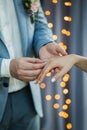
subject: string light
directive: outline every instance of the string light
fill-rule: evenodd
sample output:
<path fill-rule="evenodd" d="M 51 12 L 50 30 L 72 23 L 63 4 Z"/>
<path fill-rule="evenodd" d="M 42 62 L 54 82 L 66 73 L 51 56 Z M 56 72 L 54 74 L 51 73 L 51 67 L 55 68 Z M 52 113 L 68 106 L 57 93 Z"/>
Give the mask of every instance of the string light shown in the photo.
<path fill-rule="evenodd" d="M 59 42 L 58 45 L 63 46 L 65 44 L 63 42 Z"/>
<path fill-rule="evenodd" d="M 62 35 L 63 34 L 67 36 L 70 36 L 71 34 L 71 32 L 65 29 L 62 29 L 61 33 L 62 31 Z"/>
<path fill-rule="evenodd" d="M 52 0 L 52 3 L 56 3 L 54 4 L 58 3 L 58 0 Z"/>
<path fill-rule="evenodd" d="M 65 104 L 62 106 L 63 110 L 67 110 L 68 109 L 68 105 Z"/>
<path fill-rule="evenodd" d="M 57 35 L 53 35 L 53 39 L 56 40 L 58 39 L 58 36 Z"/>
<path fill-rule="evenodd" d="M 64 94 L 68 94 L 69 92 L 69 90 L 68 89 L 64 89 L 63 92 Z"/>
<path fill-rule="evenodd" d="M 45 75 L 48 77 L 52 76 L 51 75 L 51 72 L 50 72 Z"/>
<path fill-rule="evenodd" d="M 59 107 L 63 109 L 61 110 L 64 110 L 64 111 L 61 111 L 58 113 L 59 116 L 65 119 L 69 118 L 69 113 L 65 112 L 65 110 L 67 110 L 68 109 L 70 104 L 71 104 L 71 100 L 72 99 L 68 98 L 65 100 L 65 104 L 62 105 L 62 107 L 60 107 L 60 104 L 58 103 L 53 104 L 53 108 L 56 109 L 60 108 Z M 61 82 L 60 83 L 60 87 L 62 87 L 63 94 L 65 94 L 65 95 L 69 93 L 69 90 L 66 88 L 65 88 L 70 78 L 70 74 L 65 74 L 63 77 Z M 68 37 L 72 36 L 71 35 L 71 34 L 70 30 L 68 30 L 64 28 L 61 30 L 62 35 L 64 35 Z M 64 21 L 68 23 L 72 22 L 72 17 L 70 16 L 64 16 Z M 68 47 L 63 42 L 59 42 L 58 45 L 59 45 L 65 50 L 67 50 Z M 64 1 L 64 5 L 67 7 L 71 7 L 72 6 L 72 2 L 67 1 L 65 3 Z M 60 94 L 56 94 L 55 93 L 54 98 L 56 101 L 60 99 L 61 97 L 61 95 Z M 66 129 L 68 130 L 72 129 L 72 125 L 71 123 L 67 123 L 66 125 Z M 45 14 L 48 18 L 51 14 L 51 11 L 50 10 L 46 10 L 45 13 Z M 47 97 L 45 97 L 47 101 L 49 101 L 53 98 L 52 97 L 49 93 L 48 95 L 45 96 Z M 49 28 L 53 28 L 54 26 L 55 25 L 51 22 L 49 22 L 48 25 Z M 43 84 L 40 84 L 40 86 L 42 89 L 46 88 L 46 84 L 45 83 L 41 83 Z M 54 33 L 53 38 L 54 42 L 56 40 L 58 40 L 58 36 L 55 34 Z M 58 0 L 51 0 L 52 3 L 56 5 L 58 2 Z M 50 77 L 52 73 L 50 72 L 45 75 L 48 77 Z"/>
<path fill-rule="evenodd" d="M 71 22 L 72 20 L 73 19 L 69 16 L 65 16 L 64 19 L 66 21 Z"/>
<path fill-rule="evenodd" d="M 44 89 L 46 86 L 46 84 L 45 83 L 41 83 L 40 86 L 40 88 Z"/>
<path fill-rule="evenodd" d="M 61 87 L 65 87 L 66 85 L 66 83 L 62 81 L 60 84 Z"/>
<path fill-rule="evenodd" d="M 48 27 L 51 28 L 53 27 L 53 23 L 48 23 Z"/>
<path fill-rule="evenodd" d="M 45 15 L 49 16 L 51 13 L 48 9 L 46 12 L 45 10 Z"/>
<path fill-rule="evenodd" d="M 64 74 L 63 80 L 64 82 L 68 82 L 69 78 L 69 76 L 65 75 Z"/>
<path fill-rule="evenodd" d="M 72 3 L 70 2 L 65 2 L 64 5 L 67 6 L 72 6 Z"/>
<path fill-rule="evenodd" d="M 56 109 L 60 108 L 59 107 L 59 104 L 57 103 L 56 103 L 52 106 Z"/>
<path fill-rule="evenodd" d="M 61 111 L 61 113 L 60 111 L 58 115 L 61 117 L 65 118 L 65 119 L 69 117 L 69 114 L 67 112 Z"/>
<path fill-rule="evenodd" d="M 60 98 L 60 95 L 58 94 L 56 94 L 54 98 L 57 100 L 61 99 Z"/>
<path fill-rule="evenodd" d="M 66 101 L 66 104 L 69 104 L 67 105 L 71 104 L 71 99 L 66 99 L 65 103 Z"/>
<path fill-rule="evenodd" d="M 67 122 L 66 127 L 68 130 L 72 129 L 72 123 L 68 123 Z"/>
<path fill-rule="evenodd" d="M 46 100 L 49 101 L 52 99 L 51 95 L 46 95 Z"/>

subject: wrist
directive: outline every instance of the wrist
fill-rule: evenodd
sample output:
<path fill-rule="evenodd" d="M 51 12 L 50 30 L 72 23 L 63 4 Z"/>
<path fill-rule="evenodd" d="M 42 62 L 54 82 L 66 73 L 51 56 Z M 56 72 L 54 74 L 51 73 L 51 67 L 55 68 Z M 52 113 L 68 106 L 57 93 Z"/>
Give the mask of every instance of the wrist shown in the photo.
<path fill-rule="evenodd" d="M 82 56 L 74 54 L 72 54 L 72 58 L 73 57 L 75 61 L 75 65 L 78 66 L 80 62 L 84 60 L 84 58 Z"/>

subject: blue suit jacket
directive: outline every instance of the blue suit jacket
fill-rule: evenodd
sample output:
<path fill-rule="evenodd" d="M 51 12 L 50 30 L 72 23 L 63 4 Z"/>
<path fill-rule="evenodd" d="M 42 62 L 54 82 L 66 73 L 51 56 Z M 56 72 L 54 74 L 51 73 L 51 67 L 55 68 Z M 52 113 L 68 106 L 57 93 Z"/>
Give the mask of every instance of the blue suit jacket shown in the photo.
<path fill-rule="evenodd" d="M 38 56 L 39 49 L 44 45 L 52 41 L 53 41 L 52 36 L 52 34 L 50 30 L 47 25 L 47 22 L 45 18 L 42 10 L 40 6 L 38 17 L 38 21 L 34 21 L 36 22 L 33 24 L 31 23 L 30 18 L 25 11 L 22 4 L 22 0 L 15 0 L 14 3 L 16 10 L 18 21 L 20 32 L 22 44 L 23 56 L 26 57 L 33 57 L 34 55 L 34 54 Z M 0 75 L 0 119 L 1 121 L 4 112 L 7 99 L 8 95 L 9 78 L 7 77 L 3 77 Z M 9 42 L 9 40 L 6 41 L 4 38 L 5 37 L 3 33 L 1 32 L 7 29 L 7 31 L 9 30 L 8 25 L 8 23 L 4 28 L 3 26 L 1 31 L 0 29 L 0 73 L 1 75 L 1 65 L 3 58 L 9 59 L 10 58 L 9 53 L 9 48 L 6 43 L 7 42 Z M 42 110 L 41 101 L 40 89 L 38 85 L 36 85 L 32 82 L 30 82 L 30 85 L 32 94 L 35 107 L 35 108 L 37 112 L 40 116 L 43 116 Z M 10 34 L 8 34 L 9 36 L 10 38 Z"/>

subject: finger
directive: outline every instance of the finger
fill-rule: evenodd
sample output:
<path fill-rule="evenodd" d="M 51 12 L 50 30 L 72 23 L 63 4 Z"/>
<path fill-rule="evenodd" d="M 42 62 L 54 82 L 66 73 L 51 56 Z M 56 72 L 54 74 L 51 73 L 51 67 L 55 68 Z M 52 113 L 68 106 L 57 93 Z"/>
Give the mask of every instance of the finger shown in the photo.
<path fill-rule="evenodd" d="M 55 68 L 55 72 L 59 72 L 61 70 L 58 68 L 59 67 Z"/>
<path fill-rule="evenodd" d="M 40 59 L 36 58 L 27 58 L 27 61 L 30 63 L 43 63 L 44 61 Z"/>
<path fill-rule="evenodd" d="M 30 63 L 26 63 L 25 65 L 24 63 L 23 69 L 26 70 L 34 70 L 43 68 L 45 65 L 45 63 L 36 63 L 38 64 L 34 63 L 35 64 Z"/>
<path fill-rule="evenodd" d="M 38 77 L 36 81 L 36 83 L 41 83 L 44 79 L 47 73 L 51 71 L 51 67 L 47 66 L 42 70 L 42 71 Z"/>
<path fill-rule="evenodd" d="M 58 45 L 56 49 L 57 52 L 64 56 L 68 54 L 67 53 L 63 48 Z"/>
<path fill-rule="evenodd" d="M 21 76 L 28 77 L 38 76 L 40 74 L 41 70 L 42 69 L 37 69 L 39 70 L 21 70 L 18 72 L 18 76 L 21 77 Z"/>
<path fill-rule="evenodd" d="M 28 77 L 22 76 L 18 79 L 25 82 L 33 81 L 36 80 L 36 76 L 34 77 Z"/>
<path fill-rule="evenodd" d="M 65 67 L 61 69 L 59 73 L 58 71 L 57 73 L 51 80 L 51 82 L 54 82 L 64 75 L 64 74 L 68 72 L 68 68 Z"/>

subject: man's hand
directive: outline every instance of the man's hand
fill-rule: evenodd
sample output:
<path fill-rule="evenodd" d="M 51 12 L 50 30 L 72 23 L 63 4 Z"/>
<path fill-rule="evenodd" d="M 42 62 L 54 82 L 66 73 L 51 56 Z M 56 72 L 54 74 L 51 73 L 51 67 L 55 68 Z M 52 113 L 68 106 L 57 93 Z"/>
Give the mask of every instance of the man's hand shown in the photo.
<path fill-rule="evenodd" d="M 26 82 L 35 80 L 40 73 L 42 68 L 43 68 L 45 64 L 44 63 L 42 60 L 34 58 L 21 58 L 17 59 L 12 59 L 10 63 L 10 70 L 11 76 L 22 81 L 25 81 Z"/>
<path fill-rule="evenodd" d="M 45 59 L 50 58 L 55 56 L 59 56 L 60 54 L 64 56 L 67 55 L 66 51 L 56 43 L 48 43 L 48 44 L 40 48 L 39 55 L 41 59 Z"/>

